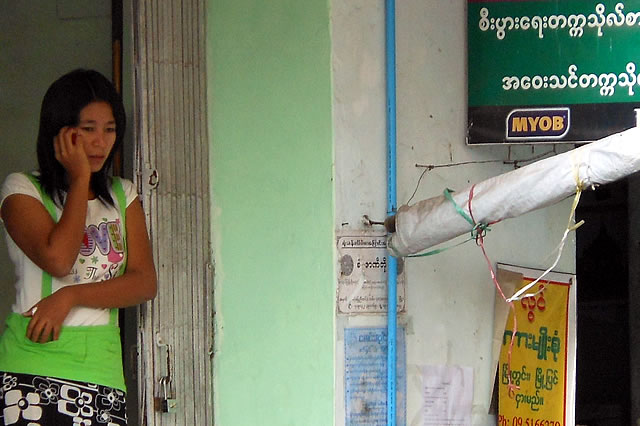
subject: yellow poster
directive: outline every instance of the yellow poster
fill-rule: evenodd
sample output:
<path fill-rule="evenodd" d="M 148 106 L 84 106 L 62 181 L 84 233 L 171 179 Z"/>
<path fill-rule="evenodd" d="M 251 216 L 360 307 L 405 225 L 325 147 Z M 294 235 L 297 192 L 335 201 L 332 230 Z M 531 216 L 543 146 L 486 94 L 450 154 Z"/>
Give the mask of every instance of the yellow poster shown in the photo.
<path fill-rule="evenodd" d="M 525 293 L 532 295 L 514 302 L 516 322 L 513 318 L 514 310 L 510 309 L 504 330 L 498 366 L 499 397 L 498 426 L 566 426 L 568 418 L 573 418 L 573 399 L 575 384 L 575 299 L 572 287 L 574 276 L 569 274 L 550 273 Z M 522 278 L 516 290 L 531 283 L 541 275 L 542 271 L 524 268 L 501 265 L 521 274 Z"/>

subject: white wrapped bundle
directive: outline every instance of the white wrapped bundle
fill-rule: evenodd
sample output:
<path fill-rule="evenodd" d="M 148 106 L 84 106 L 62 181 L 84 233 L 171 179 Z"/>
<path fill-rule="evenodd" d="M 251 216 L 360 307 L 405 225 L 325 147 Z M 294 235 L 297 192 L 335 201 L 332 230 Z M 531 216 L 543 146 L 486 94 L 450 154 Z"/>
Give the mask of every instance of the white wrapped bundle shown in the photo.
<path fill-rule="evenodd" d="M 485 224 L 513 217 L 554 204 L 575 193 L 579 183 L 584 188 L 594 185 L 612 182 L 640 170 L 640 128 L 635 127 L 578 148 L 489 179 L 474 185 L 471 208 L 476 222 Z M 395 233 L 390 235 L 389 246 L 395 256 L 414 254 L 472 230 L 472 225 L 459 213 L 451 202 L 442 195 L 421 201 L 411 206 L 403 206 L 399 208 L 395 218 Z M 468 203 L 471 187 L 452 193 L 453 200 L 470 217 Z"/>

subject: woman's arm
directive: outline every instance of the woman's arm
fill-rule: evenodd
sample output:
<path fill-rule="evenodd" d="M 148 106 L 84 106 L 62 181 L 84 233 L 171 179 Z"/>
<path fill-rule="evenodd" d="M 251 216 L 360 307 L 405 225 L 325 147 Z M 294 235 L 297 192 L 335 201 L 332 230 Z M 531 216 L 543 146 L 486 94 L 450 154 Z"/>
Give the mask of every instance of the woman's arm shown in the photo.
<path fill-rule="evenodd" d="M 132 306 L 142 303 L 155 297 L 156 293 L 156 274 L 143 212 L 140 202 L 137 198 L 129 205 L 126 211 L 126 227 L 128 256 L 126 272 L 122 276 L 99 282 L 74 285 L 61 288 L 50 296 L 40 301 L 33 307 L 38 309 L 32 314 L 33 308 L 25 314 L 32 317 L 27 330 L 27 337 L 34 341 L 46 342 L 50 340 L 53 334 L 53 341 L 58 338 L 62 324 L 71 308 L 75 306 L 82 306 L 94 308 L 118 308 Z"/>
<path fill-rule="evenodd" d="M 69 190 L 66 203 L 59 222 L 55 223 L 41 202 L 31 196 L 22 194 L 16 194 L 8 196 L 2 205 L 1 214 L 7 231 L 19 248 L 39 267 L 55 277 L 62 277 L 68 275 L 79 253 L 83 239 L 87 209 L 88 187 L 88 181 L 85 188 L 79 183 Z"/>
<path fill-rule="evenodd" d="M 56 158 L 65 168 L 70 183 L 62 215 L 56 224 L 40 201 L 30 196 L 22 194 L 9 195 L 4 201 L 0 212 L 8 233 L 20 249 L 39 267 L 57 278 L 68 275 L 78 255 L 83 240 L 89 195 L 89 186 L 91 174 L 83 144 L 76 141 L 76 128 L 63 127 L 53 142 Z"/>

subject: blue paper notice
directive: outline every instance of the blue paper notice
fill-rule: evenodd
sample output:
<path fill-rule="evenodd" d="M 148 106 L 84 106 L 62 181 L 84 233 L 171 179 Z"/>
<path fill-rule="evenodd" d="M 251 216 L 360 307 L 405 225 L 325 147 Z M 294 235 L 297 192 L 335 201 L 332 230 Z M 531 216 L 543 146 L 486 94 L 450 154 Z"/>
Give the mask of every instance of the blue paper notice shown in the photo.
<path fill-rule="evenodd" d="M 387 426 L 387 328 L 345 328 L 344 340 L 345 344 L 345 408 L 346 414 L 345 425 L 349 426 L 358 425 L 372 426 L 376 425 Z M 396 411 L 396 424 L 402 426 L 406 425 L 406 364 L 405 331 L 403 327 L 398 327 L 397 332 Z"/>

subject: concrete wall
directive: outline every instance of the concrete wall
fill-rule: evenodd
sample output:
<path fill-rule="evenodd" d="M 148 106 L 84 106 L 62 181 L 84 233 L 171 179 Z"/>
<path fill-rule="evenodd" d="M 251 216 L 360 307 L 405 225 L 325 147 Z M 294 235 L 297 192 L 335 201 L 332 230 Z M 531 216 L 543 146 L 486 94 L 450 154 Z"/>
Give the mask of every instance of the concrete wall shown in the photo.
<path fill-rule="evenodd" d="M 444 188 L 462 189 L 472 183 L 513 169 L 499 162 L 433 169 L 417 183 L 423 170 L 415 164 L 449 164 L 458 162 L 528 158 L 552 148 L 467 147 L 465 143 L 466 123 L 466 1 L 405 0 L 396 2 L 398 143 L 398 204 L 406 203 L 418 187 L 413 202 L 441 194 Z M 407 284 L 407 312 L 399 316 L 399 322 L 407 328 L 407 424 L 421 424 L 422 395 L 420 365 L 443 365 L 472 367 L 474 372 L 473 425 L 488 425 L 496 422 L 487 413 L 491 391 L 490 382 L 493 372 L 490 368 L 494 301 L 494 289 L 484 257 L 476 244 L 469 243 L 434 256 L 407 260 L 405 268 Z M 333 0 L 331 9 L 332 31 L 333 105 L 336 170 L 336 232 L 364 231 L 363 214 L 380 221 L 386 214 L 384 56 L 384 3 L 365 0 Z M 552 259 L 545 259 L 560 240 L 568 219 L 570 202 L 564 203 L 492 226 L 485 244 L 491 261 L 541 268 L 549 266 Z M 336 335 L 336 425 L 344 425 L 344 327 L 363 326 L 386 326 L 385 316 L 338 316 Z M 557 269 L 564 272 L 575 272 L 575 242 L 572 234 Z"/>
<path fill-rule="evenodd" d="M 336 263 L 335 234 L 363 230 L 362 215 L 378 219 L 385 217 L 384 78 L 384 3 L 361 0 L 306 1 L 212 0 L 208 12 L 209 91 L 216 275 L 215 411 L 217 424 L 318 425 L 344 424 L 344 326 L 385 325 L 383 316 L 335 316 Z M 415 163 L 439 164 L 494 159 L 528 158 L 549 148 L 465 147 L 465 1 L 408 0 L 397 3 L 399 203 L 409 200 L 422 172 Z M 399 319 L 407 328 L 408 403 L 407 424 L 420 424 L 421 399 L 419 369 L 421 365 L 460 365 L 474 368 L 474 424 L 485 425 L 493 421 L 487 413 L 491 372 L 489 367 L 494 292 L 484 259 L 476 245 L 469 244 L 434 257 L 406 261 L 407 311 Z M 78 66 L 95 68 L 110 76 L 109 18 L 94 1 L 82 17 L 64 11 L 76 2 L 16 2 L 0 0 L 0 101 L 2 148 L 1 174 L 35 167 L 35 141 L 39 104 L 44 91 L 55 77 Z M 494 226 L 486 242 L 491 260 L 540 268 L 549 265 L 546 256 L 560 239 L 570 207 L 563 204 Z M 444 187 L 458 188 L 511 169 L 499 162 L 438 169 L 425 175 L 413 201 L 439 194 Z M 566 249 L 558 269 L 573 273 L 575 252 L 573 242 Z M 3 295 L 13 286 L 13 278 L 6 273 L 1 277 Z"/>
<path fill-rule="evenodd" d="M 361 0 L 333 0 L 329 6 L 320 2 L 242 0 L 233 3 L 214 0 L 210 2 L 208 40 L 214 219 L 213 231 L 216 266 L 216 343 L 214 380 L 216 424 L 315 425 L 344 424 L 344 327 L 386 325 L 385 315 L 335 315 L 337 257 L 334 238 L 342 233 L 364 231 L 363 214 L 379 221 L 386 216 L 385 185 L 384 3 Z M 440 194 L 445 187 L 456 189 L 512 169 L 498 160 L 526 159 L 551 148 L 466 147 L 466 78 L 465 1 L 408 0 L 397 3 L 398 91 L 398 200 L 402 204 L 416 191 L 414 201 Z M 421 424 L 421 365 L 468 366 L 474 370 L 473 425 L 486 425 L 496 421 L 488 413 L 490 392 L 494 289 L 480 249 L 471 243 L 439 255 L 406 261 L 407 309 L 399 321 L 407 329 L 407 424 Z M 569 214 L 569 202 L 495 225 L 485 244 L 492 261 L 539 268 L 549 266 L 547 256 L 560 240 Z M 418 182 L 422 170 L 415 163 L 436 164 L 486 160 L 498 161 L 435 169 Z M 574 273 L 575 244 L 572 238 L 557 269 Z M 335 187 L 331 184 L 334 161 Z"/>
<path fill-rule="evenodd" d="M 20 2 L 9 0 L 0 0 L 0 95 L 0 132 L 1 142 L 0 181 L 12 172 L 37 169 L 36 142 L 41 101 L 49 85 L 59 76 L 78 67 L 92 68 L 104 73 L 107 77 L 111 77 L 111 32 L 110 3 L 99 0 L 81 1 L 68 0 Z M 4 319 L 9 312 L 14 295 L 14 283 L 13 266 L 6 251 L 6 245 L 4 241 L 0 246 L 0 290 L 4 297 L 0 301 L 0 329 L 4 328 Z"/>

